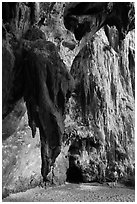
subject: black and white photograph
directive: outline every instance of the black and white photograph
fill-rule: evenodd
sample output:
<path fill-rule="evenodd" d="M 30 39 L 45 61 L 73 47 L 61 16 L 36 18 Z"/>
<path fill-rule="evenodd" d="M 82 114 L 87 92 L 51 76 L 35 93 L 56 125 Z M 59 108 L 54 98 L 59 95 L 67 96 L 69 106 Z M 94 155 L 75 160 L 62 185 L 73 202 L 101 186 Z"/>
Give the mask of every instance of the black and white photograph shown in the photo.
<path fill-rule="evenodd" d="M 1 102 L 2 106 L 2 164 L 1 198 L 2 202 L 135 202 L 135 2 L 127 1 L 102 2 L 98 1 L 61 2 L 19 2 L 1 1 L 2 16 L 2 30 L 1 34 L 2 50 L 2 86 L 1 91 L 2 98 Z"/>

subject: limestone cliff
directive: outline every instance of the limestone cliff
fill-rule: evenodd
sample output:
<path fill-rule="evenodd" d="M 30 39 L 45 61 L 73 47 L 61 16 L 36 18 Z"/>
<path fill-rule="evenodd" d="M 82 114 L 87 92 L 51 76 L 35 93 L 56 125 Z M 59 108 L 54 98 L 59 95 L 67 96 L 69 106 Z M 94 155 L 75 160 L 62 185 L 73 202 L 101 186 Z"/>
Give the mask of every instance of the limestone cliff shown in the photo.
<path fill-rule="evenodd" d="M 104 31 L 102 28 L 95 36 L 93 40 L 92 38 L 83 49 L 78 54 L 73 62 L 71 73 L 75 80 L 76 87 L 74 96 L 70 100 L 70 108 L 68 116 L 73 128 L 75 129 L 75 136 L 79 136 L 81 141 L 86 140 L 85 147 L 86 156 L 83 156 L 83 152 L 79 154 L 81 164 L 83 161 L 87 162 L 87 166 L 90 166 L 89 162 L 91 161 L 97 165 L 102 162 L 106 169 L 109 167 L 107 174 L 110 174 L 115 165 L 119 169 L 122 164 L 124 171 L 124 176 L 128 175 L 127 168 L 131 168 L 133 173 L 135 157 L 135 151 L 134 146 L 135 142 L 134 133 L 135 122 L 134 103 L 134 93 L 135 67 L 134 54 L 135 50 L 134 39 L 134 31 L 129 33 L 123 42 L 120 52 L 118 53 L 110 46 Z"/>
<path fill-rule="evenodd" d="M 135 123 L 134 113 L 135 91 L 135 50 L 134 11 L 133 6 L 127 24 L 120 24 L 124 26 L 122 30 L 114 23 L 111 27 L 109 19 L 115 19 L 117 5 L 94 4 L 95 12 L 91 19 L 89 11 L 93 11 L 92 6 L 87 5 L 83 10 L 85 17 L 81 19 L 73 12 L 78 4 L 67 6 L 67 3 L 46 3 L 42 5 L 37 4 L 19 3 L 12 5 L 8 3 L 3 4 L 3 59 L 3 91 L 2 89 L 3 108 L 3 188 L 6 193 L 23 190 L 41 184 L 40 159 L 42 155 L 42 174 L 46 182 L 61 184 L 67 180 L 73 182 L 86 182 L 97 181 L 102 182 L 106 177 L 107 181 L 115 181 L 114 172 L 117 171 L 119 181 L 134 181 L 134 165 L 135 159 L 134 142 L 134 131 Z M 80 35 L 77 39 L 77 31 L 73 27 L 81 28 L 81 23 L 84 23 L 86 30 L 86 35 L 81 31 Z M 92 32 L 91 29 L 95 19 L 101 23 Z M 119 10 L 124 8 L 120 7 L 118 11 L 120 23 L 124 22 L 123 17 Z M 130 7 L 126 6 L 126 12 L 122 10 L 124 16 L 130 11 Z M 71 93 L 73 86 L 73 77 L 75 82 L 75 88 L 72 94 Z M 25 107 L 22 98 L 27 102 Z M 73 35 L 66 27 L 75 33 Z M 27 108 L 28 116 L 24 114 Z M 39 132 L 35 128 L 40 128 L 40 137 Z M 63 13 L 65 7 L 68 12 Z M 103 21 L 99 21 L 101 15 Z M 62 22 L 65 15 L 65 23 Z M 75 8 L 69 10 L 71 6 Z M 109 11 L 106 16 L 105 11 Z M 22 114 L 24 116 L 21 121 Z M 35 138 L 31 138 L 32 134 Z"/>
<path fill-rule="evenodd" d="M 36 128 L 39 128 L 39 133 L 41 145 L 41 173 L 43 177 L 43 181 L 47 183 L 47 176 L 56 159 L 60 152 L 63 133 L 64 133 L 64 123 L 65 105 L 70 95 L 73 88 L 73 80 L 61 58 L 55 45 L 51 42 L 47 41 L 44 33 L 39 28 L 39 3 L 7 3 L 3 3 L 3 121 L 3 132 L 4 130 L 3 139 L 8 143 L 7 137 L 16 132 L 20 121 L 27 108 L 28 124 L 31 129 L 33 138 L 36 136 Z M 20 177 L 16 171 L 16 175 L 11 171 L 11 175 L 7 175 L 12 168 L 12 162 L 14 159 L 16 169 L 18 170 L 18 162 L 14 154 L 11 154 L 12 159 L 4 163 L 3 168 L 3 187 L 8 186 L 9 187 L 12 182 L 12 192 L 16 184 L 17 179 L 17 187 L 19 184 Z M 19 104 L 24 100 L 26 107 L 26 109 Z M 8 124 L 10 130 L 8 133 Z M 5 148 L 2 149 L 6 152 Z"/>
<path fill-rule="evenodd" d="M 108 3 L 88 3 L 84 4 L 80 3 L 71 3 L 65 8 L 64 17 L 65 26 L 74 33 L 76 38 L 80 39 L 83 37 L 81 45 L 81 50 L 75 58 L 72 65 L 70 73 L 75 78 L 75 90 L 73 96 L 70 101 L 68 120 L 74 129 L 74 133 L 69 135 L 74 137 L 74 142 L 73 146 L 81 150 L 78 154 L 77 151 L 70 154 L 77 154 L 79 157 L 80 166 L 83 172 L 87 171 L 87 175 L 83 173 L 84 179 L 88 181 L 95 180 L 114 179 L 113 171 L 117 171 L 119 179 L 127 178 L 134 175 L 134 130 L 135 122 L 134 111 L 135 89 L 135 35 L 134 30 L 130 32 L 134 27 L 134 16 L 132 15 L 134 12 L 133 4 L 123 4 L 123 9 L 119 3 L 119 9 L 117 3 L 112 3 L 112 6 Z M 129 21 L 125 21 L 124 14 L 125 16 L 128 12 Z M 103 26 L 105 24 L 104 29 L 102 29 L 95 34 L 95 32 Z M 115 20 L 119 18 L 119 22 Z M 119 14 L 120 8 L 122 9 Z"/>

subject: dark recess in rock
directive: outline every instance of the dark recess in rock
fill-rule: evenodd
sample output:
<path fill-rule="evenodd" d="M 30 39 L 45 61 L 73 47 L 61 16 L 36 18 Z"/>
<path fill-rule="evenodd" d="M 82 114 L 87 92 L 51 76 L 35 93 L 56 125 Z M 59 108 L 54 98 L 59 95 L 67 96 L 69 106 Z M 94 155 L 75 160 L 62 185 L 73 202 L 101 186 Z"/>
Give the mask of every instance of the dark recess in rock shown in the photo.
<path fill-rule="evenodd" d="M 128 60 L 129 58 L 129 68 L 131 76 L 132 86 L 134 98 L 135 98 L 135 73 L 133 69 L 135 66 L 135 59 L 134 61 L 135 57 L 135 51 L 131 49 L 129 49 Z"/>
<path fill-rule="evenodd" d="M 118 30 L 120 40 L 124 39 L 127 33 L 131 30 L 135 28 L 134 17 L 135 10 L 134 9 L 134 3 L 126 2 L 120 3 L 122 2 L 108 2 L 110 3 L 105 2 L 95 3 L 97 2 L 91 3 L 84 2 L 86 3 L 80 2 L 82 3 L 71 3 L 67 6 L 66 7 L 64 13 L 64 24 L 66 28 L 74 33 L 77 40 L 81 40 L 89 31 L 92 37 L 99 29 L 105 25 L 113 26 L 115 25 Z"/>
<path fill-rule="evenodd" d="M 69 159 L 69 167 L 67 171 L 67 177 L 66 181 L 70 182 L 71 183 L 79 183 L 83 182 L 82 170 L 79 164 L 79 162 L 77 158 L 75 157 L 77 156 L 70 156 Z"/>
<path fill-rule="evenodd" d="M 76 46 L 75 43 L 63 41 L 62 44 L 64 47 L 67 47 L 71 50 L 73 50 L 75 47 Z"/>
<path fill-rule="evenodd" d="M 12 20 L 10 19 L 15 19 L 17 14 L 17 9 L 18 3 L 16 2 L 7 3 L 9 2 L 3 2 L 2 5 L 2 18 L 4 23 L 10 22 Z"/>
<path fill-rule="evenodd" d="M 128 175 L 127 170 L 128 165 L 131 165 L 131 171 L 134 178 L 134 169 L 133 165 L 134 155 L 134 114 L 135 80 L 135 63 L 134 39 L 127 39 L 123 40 L 128 32 L 134 28 L 134 3 L 124 2 L 126 3 L 100 2 L 70 3 L 66 8 L 64 14 L 64 25 L 71 31 L 66 31 L 62 24 L 62 19 L 55 19 L 63 14 L 63 6 L 59 3 L 45 3 L 46 12 L 39 20 L 39 3 L 33 2 L 14 2 L 12 3 L 6 2 L 2 4 L 3 14 L 3 19 L 2 32 L 3 40 L 2 44 L 3 50 L 2 63 L 3 67 L 2 72 L 2 99 L 3 129 L 6 134 L 4 139 L 15 131 L 18 122 L 26 110 L 22 104 L 24 99 L 26 104 L 28 116 L 28 121 L 32 131 L 32 136 L 35 137 L 37 126 L 40 131 L 42 165 L 41 172 L 45 182 L 48 180 L 47 174 L 52 172 L 54 166 L 54 175 L 52 175 L 54 181 L 62 177 L 61 184 L 65 181 L 67 170 L 67 180 L 71 182 L 82 182 L 103 181 L 104 177 L 106 170 L 108 177 L 112 169 L 114 172 L 115 161 L 120 163 L 126 178 Z M 70 125 L 71 132 L 73 132 L 73 122 L 77 131 L 82 132 L 84 138 L 78 134 L 79 140 L 73 141 L 73 139 L 68 140 L 69 134 L 62 142 L 62 138 L 64 131 L 64 121 L 66 113 L 66 104 L 69 98 L 68 106 L 70 110 L 67 125 Z M 80 40 L 88 33 L 90 33 L 89 42 L 82 48 L 76 57 L 76 54 L 79 50 L 71 30 L 75 35 L 76 39 Z M 69 64 L 74 59 L 70 72 L 68 72 L 65 65 L 60 57 L 62 55 L 69 58 Z M 87 154 L 85 160 L 90 163 L 80 165 L 79 160 L 80 155 L 82 159 L 83 152 Z M 54 41 L 64 53 L 58 53 L 56 46 L 52 43 Z M 44 23 L 44 17 L 47 21 L 46 28 L 40 28 Z M 105 27 L 92 38 L 95 33 L 103 26 Z M 14 122 L 12 129 L 8 120 Z M 67 153 L 69 153 L 69 169 L 67 165 L 68 157 Z M 119 41 L 124 46 L 119 49 Z M 52 42 L 45 41 L 49 38 Z M 70 98 L 73 89 L 73 96 Z M 67 32 L 72 35 L 67 36 Z M 106 168 L 107 163 L 110 168 Z M 9 129 L 6 127 L 9 123 Z M 70 144 L 69 151 L 67 149 Z M 60 46 L 61 41 L 63 46 Z M 66 145 L 64 149 L 64 142 Z M 15 116 L 14 120 L 11 119 Z"/>
<path fill-rule="evenodd" d="M 30 41 L 34 41 L 40 39 L 46 39 L 45 35 L 40 29 L 35 26 L 34 26 L 31 28 L 25 33 L 24 38 L 25 39 Z"/>

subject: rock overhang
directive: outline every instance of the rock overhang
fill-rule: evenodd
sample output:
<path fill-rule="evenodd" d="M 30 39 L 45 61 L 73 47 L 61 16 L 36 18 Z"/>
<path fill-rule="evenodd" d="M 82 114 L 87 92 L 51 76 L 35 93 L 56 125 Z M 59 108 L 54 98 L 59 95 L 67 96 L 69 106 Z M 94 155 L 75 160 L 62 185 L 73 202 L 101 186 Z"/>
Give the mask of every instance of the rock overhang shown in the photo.
<path fill-rule="evenodd" d="M 116 27 L 119 32 L 119 35 L 121 40 L 125 38 L 125 36 L 128 32 L 129 31 L 135 28 L 135 21 L 134 14 L 135 12 L 134 3 L 132 2 L 84 2 L 74 2 L 76 3 L 71 3 L 67 5 L 64 11 L 64 24 L 67 29 L 74 33 L 75 36 L 77 40 L 81 40 L 86 34 L 90 32 L 92 36 L 102 27 L 105 25 L 113 26 L 117 26 Z"/>

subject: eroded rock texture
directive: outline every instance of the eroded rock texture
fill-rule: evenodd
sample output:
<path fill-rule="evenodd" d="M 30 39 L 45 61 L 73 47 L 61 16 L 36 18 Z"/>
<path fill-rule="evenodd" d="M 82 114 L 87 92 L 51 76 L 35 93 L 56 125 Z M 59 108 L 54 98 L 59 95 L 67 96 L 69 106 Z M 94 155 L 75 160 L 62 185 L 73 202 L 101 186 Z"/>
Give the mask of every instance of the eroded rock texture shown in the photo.
<path fill-rule="evenodd" d="M 131 168 L 133 174 L 134 154 L 134 129 L 135 125 L 134 106 L 134 91 L 135 93 L 134 84 L 135 77 L 133 77 L 135 72 L 134 62 L 134 53 L 135 49 L 134 40 L 134 30 L 128 34 L 123 42 L 120 53 L 116 53 L 112 47 L 110 47 L 106 36 L 103 29 L 98 32 L 94 38 L 90 40 L 86 46 L 82 49 L 73 62 L 70 74 L 71 73 L 75 80 L 75 93 L 72 98 L 70 108 L 71 110 L 69 116 L 73 117 L 73 123 L 70 119 L 72 126 L 76 131 L 74 135 L 78 137 L 82 144 L 85 139 L 85 144 L 80 149 L 86 148 L 79 153 L 76 152 L 72 154 L 79 154 L 81 163 L 85 161 L 90 168 L 96 164 L 95 170 L 101 161 L 103 164 L 108 177 L 111 172 L 113 166 L 118 165 L 120 169 L 122 164 L 124 175 L 128 174 L 127 172 L 127 168 Z M 95 164 L 93 165 L 88 161 L 91 161 Z M 93 174 L 89 180 L 94 178 Z M 98 173 L 93 172 L 97 175 Z"/>
<path fill-rule="evenodd" d="M 50 166 L 54 164 L 56 158 L 60 152 L 62 137 L 64 130 L 64 123 L 65 104 L 72 90 L 72 78 L 69 74 L 59 56 L 53 43 L 49 42 L 45 40 L 38 40 L 33 43 L 25 45 L 26 49 L 24 51 L 25 62 L 24 67 L 24 79 L 25 93 L 24 98 L 26 102 L 27 110 L 28 110 L 29 124 L 32 130 L 33 138 L 35 135 L 36 127 L 39 127 L 41 140 L 42 166 L 42 175 L 46 181 L 46 176 L 50 170 Z"/>
<path fill-rule="evenodd" d="M 2 60 L 3 60 L 2 66 L 3 64 L 3 92 L 2 90 L 3 97 L 2 95 L 3 101 L 3 117 L 4 117 L 13 109 L 16 102 L 22 97 L 23 93 L 22 71 L 22 55 L 21 40 L 23 36 L 29 28 L 31 24 L 31 9 L 26 4 L 22 3 L 10 3 L 6 2 L 2 4 L 2 11 L 3 16 L 2 17 L 3 21 L 2 28 L 3 41 L 2 42 L 3 50 L 2 52 L 3 56 Z"/>
<path fill-rule="evenodd" d="M 28 121 L 32 131 L 32 136 L 35 137 L 36 131 L 36 127 L 38 127 L 40 131 L 41 148 L 42 168 L 41 172 L 45 182 L 46 181 L 46 177 L 50 170 L 51 165 L 53 165 L 57 156 L 60 152 L 61 144 L 61 140 L 64 130 L 64 123 L 65 104 L 69 97 L 73 87 L 73 81 L 60 57 L 54 44 L 45 40 L 45 34 L 36 26 L 33 25 L 38 22 L 37 16 L 39 13 L 38 3 L 3 3 L 3 37 L 5 38 L 3 41 L 3 117 L 5 117 L 14 109 L 17 102 L 23 97 L 26 104 L 28 115 Z M 12 115 L 8 118 L 13 118 Z M 9 119 L 11 123 L 13 122 Z"/>
<path fill-rule="evenodd" d="M 66 7 L 64 13 L 64 21 L 65 27 L 73 32 L 74 32 L 75 36 L 77 40 L 81 40 L 81 39 L 85 34 L 91 32 L 89 33 L 93 36 L 102 26 L 106 25 L 112 26 L 116 26 L 119 32 L 119 36 L 120 40 L 124 38 L 128 31 L 132 30 L 134 27 L 134 7 L 133 3 L 126 2 L 122 3 L 112 2 L 82 2 L 74 2 L 76 3 L 71 3 L 67 6 Z"/>
<path fill-rule="evenodd" d="M 67 180 L 71 181 L 80 182 L 102 181 L 106 178 L 110 181 L 114 180 L 114 172 L 117 171 L 119 179 L 123 178 L 125 180 L 132 177 L 134 181 L 134 110 L 135 88 L 135 60 L 134 30 L 130 32 L 134 27 L 134 7 L 132 3 L 72 3 L 67 7 L 68 3 L 42 3 L 42 7 L 37 3 L 12 3 L 3 3 L 3 74 L 3 116 L 5 124 L 3 129 L 8 135 L 15 130 L 22 115 L 26 109 L 23 105 L 22 96 L 26 104 L 28 116 L 28 122 L 31 130 L 27 127 L 22 131 L 17 131 L 17 140 L 15 140 L 13 135 L 3 142 L 4 146 L 4 159 L 3 157 L 4 175 L 3 186 L 10 187 L 13 191 L 25 189 L 39 183 L 40 175 L 40 156 L 42 159 L 42 173 L 44 181 L 49 180 L 56 184 L 61 184 Z M 75 90 L 72 95 L 66 106 L 66 104 L 73 86 L 72 75 L 75 80 Z M 39 141 L 39 133 L 37 132 L 34 142 L 30 139 L 31 132 L 34 138 L 37 126 L 40 131 L 40 144 Z M 39 13 L 44 7 L 44 11 L 39 20 Z M 64 7 L 66 7 L 64 14 L 64 25 L 63 23 L 63 15 Z M 13 145 L 14 151 L 9 144 L 10 141 Z M 64 118 L 65 120 L 65 134 L 63 134 L 64 130 Z M 71 70 L 71 76 L 66 69 Z M 41 156 L 39 149 L 41 145 Z"/>
<path fill-rule="evenodd" d="M 86 3 L 82 2 L 80 3 L 71 3 L 65 8 L 64 17 L 64 23 L 67 29 L 71 30 L 74 34 L 77 40 L 82 40 L 81 46 L 81 50 L 74 60 L 70 72 L 75 80 L 75 93 L 69 105 L 71 111 L 69 112 L 68 121 L 75 131 L 75 134 L 69 134 L 69 136 L 78 137 L 80 141 L 79 146 L 82 151 L 78 153 L 76 152 L 71 154 L 75 159 L 75 154 L 79 155 L 79 161 L 83 169 L 83 176 L 87 172 L 85 179 L 87 182 L 95 179 L 99 180 L 104 178 L 106 173 L 107 178 L 113 180 L 114 175 L 112 175 L 116 169 L 120 180 L 120 175 L 126 179 L 130 174 L 134 175 L 134 120 L 135 75 L 134 56 L 135 52 L 134 37 L 134 24 L 134 7 L 133 3 Z M 97 30 L 104 26 L 103 30 L 99 31 Z M 85 146 L 83 143 L 85 139 Z"/>
<path fill-rule="evenodd" d="M 13 71 L 15 59 L 13 52 L 13 51 L 10 46 L 8 42 L 5 41 L 7 40 L 3 40 L 2 47 L 2 55 L 3 53 L 2 59 L 2 63 L 3 67 L 7 67 L 4 69 L 2 69 L 2 85 L 3 83 L 2 90 L 2 115 L 5 116 L 8 111 L 9 108 L 6 106 L 4 105 L 8 103 L 9 97 L 11 91 L 13 79 L 14 78 Z"/>

